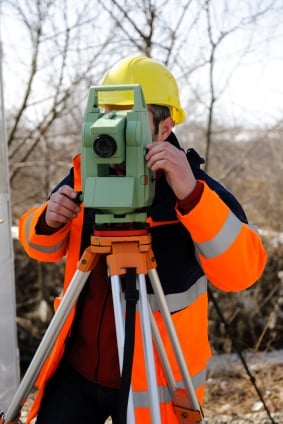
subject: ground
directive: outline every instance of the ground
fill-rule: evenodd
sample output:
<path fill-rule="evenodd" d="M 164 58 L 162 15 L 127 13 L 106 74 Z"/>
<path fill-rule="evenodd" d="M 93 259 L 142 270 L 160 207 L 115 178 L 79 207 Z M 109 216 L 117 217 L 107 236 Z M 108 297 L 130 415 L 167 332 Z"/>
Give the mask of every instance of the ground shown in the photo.
<path fill-rule="evenodd" d="M 270 423 L 283 424 L 283 351 L 278 351 L 273 353 L 265 354 L 249 355 L 245 358 L 252 378 L 250 378 L 242 363 L 236 355 L 226 355 L 219 357 L 215 357 L 211 363 L 206 388 L 206 392 L 204 406 L 205 421 L 210 424 L 245 424 L 243 423 L 264 424 Z M 254 379 L 258 392 L 250 380 Z"/>
<path fill-rule="evenodd" d="M 227 355 L 215 356 L 209 365 L 209 369 L 204 406 L 204 420 L 206 424 L 283 424 L 283 351 L 277 351 L 266 354 L 262 353 L 245 356 L 248 368 L 259 392 L 255 389 L 247 372 L 242 363 L 236 355 Z M 34 394 L 32 392 L 29 398 L 22 410 L 22 422 L 25 423 L 25 417 L 30 407 Z"/>

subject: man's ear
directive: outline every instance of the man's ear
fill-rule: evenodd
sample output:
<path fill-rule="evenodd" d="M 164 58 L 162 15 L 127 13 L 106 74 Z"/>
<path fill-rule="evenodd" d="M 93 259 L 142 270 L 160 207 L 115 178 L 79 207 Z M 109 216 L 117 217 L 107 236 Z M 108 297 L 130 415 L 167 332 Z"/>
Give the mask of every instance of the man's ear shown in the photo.
<path fill-rule="evenodd" d="M 174 127 L 174 122 L 170 115 L 162 121 L 160 122 L 159 127 L 159 132 L 161 140 L 164 141 L 166 140 L 172 131 L 172 130 Z"/>

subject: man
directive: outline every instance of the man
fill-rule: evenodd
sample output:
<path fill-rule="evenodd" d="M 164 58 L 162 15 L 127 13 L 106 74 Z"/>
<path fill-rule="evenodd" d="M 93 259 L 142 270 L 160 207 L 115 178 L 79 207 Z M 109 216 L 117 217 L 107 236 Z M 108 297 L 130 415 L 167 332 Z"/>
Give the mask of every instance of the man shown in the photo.
<path fill-rule="evenodd" d="M 147 104 L 153 142 L 148 142 L 146 158 L 147 166 L 156 173 L 156 193 L 152 204 L 148 209 L 149 231 L 152 237 L 152 246 L 158 265 L 157 269 L 199 402 L 203 401 L 206 365 L 211 355 L 208 339 L 207 296 L 207 278 L 216 288 L 227 291 L 239 291 L 252 285 L 261 275 L 266 262 L 266 252 L 255 229 L 249 225 L 243 209 L 231 193 L 200 169 L 202 160 L 192 148 L 186 155 L 173 132 L 174 125 L 184 121 L 185 113 L 180 104 L 178 88 L 175 79 L 165 66 L 147 57 L 135 56 L 122 59 L 105 75 L 103 85 L 132 84 L 141 84 Z M 37 382 L 39 393 L 31 411 L 27 423 L 37 414 L 37 424 L 77 423 L 86 421 L 101 424 L 111 415 L 114 424 L 118 423 L 120 378 L 111 291 L 104 259 L 101 258 L 89 278 L 76 306 L 68 318 L 54 347 L 41 372 Z M 72 171 L 55 189 L 46 203 L 27 212 L 20 220 L 20 239 L 30 257 L 43 261 L 57 261 L 66 256 L 65 291 L 75 271 L 77 262 L 85 248 L 89 245 L 95 219 L 95 211 L 77 204 L 77 192 L 81 190 L 80 159 L 80 155 L 74 158 Z M 136 419 L 137 424 L 150 422 L 148 387 L 145 380 L 144 363 L 141 355 L 142 345 L 140 331 L 137 327 L 132 377 L 132 385 Z M 160 395 L 160 406 L 162 422 L 178 423 L 160 361 L 156 357 L 157 382 Z M 132 108 L 133 101 L 128 92 L 110 92 L 103 93 L 100 103 L 107 110 Z M 155 309 L 154 314 L 172 365 L 177 384 L 181 384 L 181 377 L 168 344 L 168 337 L 163 327 L 159 311 Z"/>

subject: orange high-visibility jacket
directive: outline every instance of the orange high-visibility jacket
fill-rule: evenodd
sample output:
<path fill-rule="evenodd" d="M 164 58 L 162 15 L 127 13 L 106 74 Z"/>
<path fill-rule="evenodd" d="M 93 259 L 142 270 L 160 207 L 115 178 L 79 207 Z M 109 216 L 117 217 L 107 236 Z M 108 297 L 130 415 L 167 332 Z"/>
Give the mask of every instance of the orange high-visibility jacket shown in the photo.
<path fill-rule="evenodd" d="M 153 248 L 157 261 L 159 274 L 159 261 L 169 263 L 174 275 L 174 266 L 177 278 L 170 282 L 163 283 L 167 273 L 161 270 L 161 280 L 168 305 L 187 363 L 197 397 L 202 404 L 207 363 L 211 355 L 208 339 L 208 315 L 207 279 L 218 289 L 226 291 L 239 291 L 252 285 L 262 274 L 266 261 L 267 255 L 256 229 L 235 214 L 221 197 L 226 200 L 231 196 L 231 205 L 238 202 L 221 186 L 196 167 L 195 174 L 197 178 L 203 181 L 204 189 L 199 202 L 189 213 L 184 215 L 174 208 L 174 217 L 161 213 L 162 217 L 158 219 L 154 207 L 148 221 L 152 229 Z M 75 272 L 81 253 L 81 236 L 84 218 L 84 210 L 83 205 L 79 216 L 50 236 L 36 234 L 36 225 L 46 208 L 45 204 L 26 213 L 20 218 L 20 239 L 29 256 L 40 261 L 56 262 L 66 256 L 66 266 L 64 286 L 65 291 Z M 139 317 L 137 312 L 135 347 L 132 377 L 132 387 L 136 418 L 136 423 L 150 423 L 149 396 L 143 357 L 142 340 L 138 323 Z M 41 370 L 35 385 L 39 388 L 37 397 L 30 411 L 27 423 L 36 415 L 46 382 L 55 371 L 64 352 L 64 341 L 69 334 L 75 313 L 75 306 L 64 324 L 54 347 Z M 190 273 L 193 279 L 186 287 L 186 280 L 178 284 L 178 258 L 174 253 L 179 242 L 177 234 L 185 233 L 193 247 L 197 261 Z M 156 368 L 162 423 L 178 423 L 160 360 L 156 354 Z M 181 377 L 168 338 L 164 324 L 156 307 L 153 294 L 148 294 L 149 299 L 158 326 L 168 354 L 178 387 L 182 387 Z M 155 241 L 161 234 L 162 228 L 174 230 L 169 232 L 170 256 L 163 258 L 154 251 Z M 81 191 L 80 160 L 79 154 L 73 161 L 73 185 L 75 190 Z M 187 247 L 187 239 L 178 254 L 190 262 L 192 254 Z M 202 272 L 194 272 L 197 267 Z M 218 187 L 219 193 L 213 188 Z"/>

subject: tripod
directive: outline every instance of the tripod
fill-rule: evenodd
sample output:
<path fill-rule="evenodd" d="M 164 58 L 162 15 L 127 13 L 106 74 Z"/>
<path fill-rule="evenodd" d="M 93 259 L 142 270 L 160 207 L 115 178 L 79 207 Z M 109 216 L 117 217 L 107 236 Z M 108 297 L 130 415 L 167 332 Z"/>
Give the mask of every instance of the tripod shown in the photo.
<path fill-rule="evenodd" d="M 197 399 L 166 301 L 156 269 L 156 262 L 151 247 L 151 238 L 145 229 L 120 232 L 112 231 L 96 231 L 92 237 L 90 246 L 84 251 L 71 282 L 39 346 L 5 415 L 0 416 L 0 424 L 17 424 L 21 407 L 32 388 L 39 372 L 51 350 L 62 327 L 84 286 L 89 275 L 96 265 L 100 255 L 106 255 L 106 260 L 111 281 L 120 370 L 123 371 L 123 356 L 126 350 L 125 341 L 125 321 L 121 298 L 122 287 L 121 282 L 121 276 L 128 275 L 134 286 L 134 290 L 138 289 L 141 321 L 142 337 L 148 389 L 149 393 L 151 421 L 154 424 L 161 424 L 161 420 L 157 382 L 155 370 L 153 340 L 164 370 L 176 415 L 180 424 L 186 424 L 203 423 L 203 415 Z M 178 388 L 154 317 L 147 299 L 146 281 L 144 277 L 148 274 L 156 300 L 167 330 L 183 381 L 184 388 Z M 135 424 L 133 392 L 130 386 L 126 402 L 126 416 L 123 422 L 130 424 Z"/>

